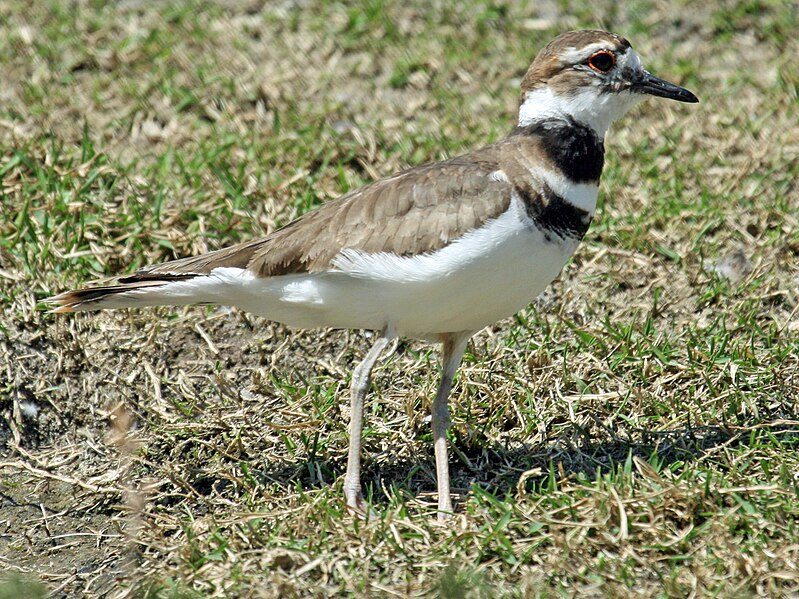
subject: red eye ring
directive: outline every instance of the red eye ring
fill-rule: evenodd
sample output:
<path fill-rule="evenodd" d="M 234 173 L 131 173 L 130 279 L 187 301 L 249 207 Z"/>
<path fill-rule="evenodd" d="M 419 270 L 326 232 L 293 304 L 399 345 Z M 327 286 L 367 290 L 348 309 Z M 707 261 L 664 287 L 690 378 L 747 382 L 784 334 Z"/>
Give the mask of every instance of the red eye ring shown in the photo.
<path fill-rule="evenodd" d="M 588 65 L 597 72 L 606 73 L 612 69 L 616 62 L 616 58 L 611 52 L 605 51 L 599 51 L 592 55 L 588 60 Z"/>

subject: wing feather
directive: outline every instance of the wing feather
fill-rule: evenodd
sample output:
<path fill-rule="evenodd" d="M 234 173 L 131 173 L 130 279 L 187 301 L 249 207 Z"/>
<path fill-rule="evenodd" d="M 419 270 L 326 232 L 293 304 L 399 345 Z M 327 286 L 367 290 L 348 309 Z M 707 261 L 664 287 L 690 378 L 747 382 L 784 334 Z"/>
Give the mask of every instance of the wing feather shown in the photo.
<path fill-rule="evenodd" d="M 135 282 L 174 276 L 205 274 L 218 267 L 247 268 L 262 277 L 311 272 L 321 272 L 330 268 L 333 260 L 343 249 L 350 248 L 369 253 L 386 252 L 404 256 L 439 250 L 463 234 L 506 211 L 513 190 L 509 183 L 488 176 L 498 168 L 497 156 L 490 146 L 481 150 L 479 158 L 472 154 L 433 164 L 416 167 L 353 191 L 310 212 L 263 238 L 200 255 L 143 268 L 124 281 Z"/>

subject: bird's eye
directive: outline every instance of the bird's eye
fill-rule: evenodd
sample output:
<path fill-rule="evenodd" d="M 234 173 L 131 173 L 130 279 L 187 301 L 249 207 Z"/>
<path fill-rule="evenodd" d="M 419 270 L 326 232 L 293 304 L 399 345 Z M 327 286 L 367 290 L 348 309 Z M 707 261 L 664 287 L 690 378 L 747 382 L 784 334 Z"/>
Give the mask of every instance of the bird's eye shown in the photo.
<path fill-rule="evenodd" d="M 599 72 L 606 73 L 611 70 L 615 63 L 615 57 L 612 53 L 605 51 L 600 51 L 591 56 L 588 61 L 588 65 L 595 70 Z"/>

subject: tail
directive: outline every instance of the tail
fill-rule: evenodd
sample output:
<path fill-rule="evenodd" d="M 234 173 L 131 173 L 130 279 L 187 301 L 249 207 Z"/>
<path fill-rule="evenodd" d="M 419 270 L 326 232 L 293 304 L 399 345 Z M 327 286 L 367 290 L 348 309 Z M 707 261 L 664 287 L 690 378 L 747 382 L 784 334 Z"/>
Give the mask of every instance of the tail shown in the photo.
<path fill-rule="evenodd" d="M 213 302 L 203 291 L 212 276 L 190 274 L 192 275 L 166 276 L 155 278 L 140 279 L 135 276 L 120 279 L 119 284 L 85 288 L 68 291 L 44 300 L 45 303 L 51 305 L 53 313 L 62 313 L 136 307 L 148 307 L 166 305 L 184 305 Z"/>
<path fill-rule="evenodd" d="M 56 313 L 137 307 L 170 306 L 214 303 L 229 303 L 231 288 L 239 287 L 252 275 L 245 269 L 253 256 L 264 243 L 264 238 L 200 255 L 142 268 L 131 276 L 120 278 L 115 285 L 103 285 L 70 291 L 45 299 L 45 303 L 54 306 L 52 312 Z"/>

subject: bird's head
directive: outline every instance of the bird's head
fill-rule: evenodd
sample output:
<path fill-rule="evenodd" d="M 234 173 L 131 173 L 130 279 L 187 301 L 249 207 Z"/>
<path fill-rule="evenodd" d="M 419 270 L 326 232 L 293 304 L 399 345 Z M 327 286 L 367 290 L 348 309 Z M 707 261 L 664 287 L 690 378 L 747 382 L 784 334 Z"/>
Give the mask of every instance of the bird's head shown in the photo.
<path fill-rule="evenodd" d="M 609 32 L 594 30 L 566 32 L 556 38 L 540 51 L 525 75 L 521 86 L 522 92 L 518 125 L 525 126 L 537 120 L 569 117 L 591 127 L 601 139 L 612 122 L 620 118 L 637 102 L 649 95 L 690 103 L 698 102 L 697 96 L 686 89 L 656 77 L 644 69 L 638 55 L 626 39 Z"/>

